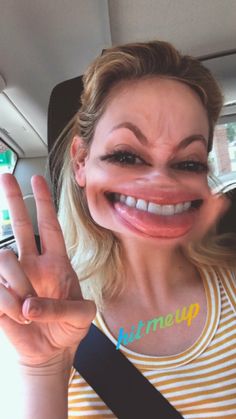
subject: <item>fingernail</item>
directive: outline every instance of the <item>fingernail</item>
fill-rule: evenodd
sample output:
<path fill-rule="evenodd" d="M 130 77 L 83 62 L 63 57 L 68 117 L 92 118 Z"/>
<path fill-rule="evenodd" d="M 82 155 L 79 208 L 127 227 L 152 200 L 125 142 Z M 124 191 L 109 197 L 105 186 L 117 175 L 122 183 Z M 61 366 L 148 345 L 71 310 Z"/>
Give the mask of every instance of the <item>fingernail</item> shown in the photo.
<path fill-rule="evenodd" d="M 22 312 L 25 320 L 26 319 L 33 317 L 36 317 L 40 315 L 42 310 L 40 302 L 35 298 L 33 296 L 29 295 L 30 296 L 27 296 L 24 302 L 22 308 Z"/>
<path fill-rule="evenodd" d="M 40 315 L 42 310 L 40 304 L 36 301 L 29 301 L 29 304 L 27 306 L 27 314 L 31 317 L 35 317 Z"/>

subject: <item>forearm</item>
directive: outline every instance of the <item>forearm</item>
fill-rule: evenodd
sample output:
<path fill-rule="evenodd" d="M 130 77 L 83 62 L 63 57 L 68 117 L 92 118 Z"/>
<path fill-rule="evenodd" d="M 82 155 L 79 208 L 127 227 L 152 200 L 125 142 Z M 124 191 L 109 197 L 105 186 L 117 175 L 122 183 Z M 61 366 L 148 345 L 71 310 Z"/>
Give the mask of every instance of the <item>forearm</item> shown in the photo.
<path fill-rule="evenodd" d="M 21 414 L 20 419 L 67 419 L 68 415 L 68 406 L 67 402 L 68 388 L 69 372 L 70 368 L 53 368 L 52 368 L 51 364 L 49 368 L 35 368 L 23 367 L 21 376 L 22 378 L 22 397 Z"/>
<path fill-rule="evenodd" d="M 23 387 L 22 410 L 22 414 L 21 419 L 67 419 L 67 383 L 65 386 L 65 380 L 62 380 L 61 377 L 54 376 L 48 377 L 41 377 L 33 376 L 24 381 Z"/>

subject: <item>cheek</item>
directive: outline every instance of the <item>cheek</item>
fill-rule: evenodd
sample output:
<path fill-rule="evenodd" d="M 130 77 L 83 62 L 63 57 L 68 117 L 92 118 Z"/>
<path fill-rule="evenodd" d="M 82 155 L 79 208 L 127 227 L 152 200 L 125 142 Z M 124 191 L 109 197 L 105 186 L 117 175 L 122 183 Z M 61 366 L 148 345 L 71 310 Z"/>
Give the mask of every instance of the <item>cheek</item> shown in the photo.
<path fill-rule="evenodd" d="M 98 212 L 104 214 L 109 204 L 105 195 L 106 192 L 111 192 L 114 188 L 114 184 L 120 181 L 120 177 L 117 176 L 117 171 L 112 168 L 104 168 L 94 165 L 90 165 L 86 171 L 86 195 L 89 209 L 92 217 L 95 218 Z"/>
<path fill-rule="evenodd" d="M 207 174 L 197 175 L 191 175 L 191 172 L 190 175 L 185 177 L 185 179 L 182 184 L 183 189 L 188 190 L 192 192 L 196 192 L 196 194 L 201 196 L 203 200 L 208 200 L 210 193 L 211 195 L 211 191 L 208 184 Z"/>
<path fill-rule="evenodd" d="M 106 192 L 110 192 L 114 190 L 114 187 L 118 187 L 116 186 L 127 182 L 129 179 L 135 177 L 131 175 L 127 171 L 118 166 L 111 164 L 102 164 L 92 161 L 86 168 L 86 189 L 91 196 L 91 198 L 93 194 L 98 196 L 95 198 L 99 199 L 99 195 L 102 195 Z"/>

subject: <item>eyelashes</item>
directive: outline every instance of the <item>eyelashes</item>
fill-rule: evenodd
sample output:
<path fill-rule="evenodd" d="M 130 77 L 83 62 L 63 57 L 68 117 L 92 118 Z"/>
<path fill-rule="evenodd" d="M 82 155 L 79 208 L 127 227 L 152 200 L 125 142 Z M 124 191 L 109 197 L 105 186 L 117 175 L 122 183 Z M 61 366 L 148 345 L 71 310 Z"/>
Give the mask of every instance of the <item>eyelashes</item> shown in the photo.
<path fill-rule="evenodd" d="M 118 150 L 106 155 L 102 157 L 101 158 L 102 161 L 107 161 L 113 163 L 118 163 L 122 165 L 131 165 L 138 164 L 138 160 L 140 165 L 140 163 L 146 164 L 145 163 L 143 159 L 142 159 L 134 153 L 126 150 Z"/>
<path fill-rule="evenodd" d="M 130 151 L 124 150 L 117 150 L 112 153 L 106 154 L 99 159 L 102 161 L 106 161 L 110 163 L 118 164 L 122 166 L 146 165 L 150 166 L 150 164 L 145 162 L 141 157 Z M 208 164 L 200 161 L 190 160 L 185 160 L 177 163 L 172 164 L 172 168 L 183 171 L 188 171 L 198 173 L 209 173 L 209 168 Z"/>
<path fill-rule="evenodd" d="M 206 164 L 199 161 L 190 160 L 188 161 L 184 161 L 174 164 L 173 166 L 177 168 L 177 170 L 189 171 L 199 173 L 208 173 L 209 171 L 209 166 Z"/>

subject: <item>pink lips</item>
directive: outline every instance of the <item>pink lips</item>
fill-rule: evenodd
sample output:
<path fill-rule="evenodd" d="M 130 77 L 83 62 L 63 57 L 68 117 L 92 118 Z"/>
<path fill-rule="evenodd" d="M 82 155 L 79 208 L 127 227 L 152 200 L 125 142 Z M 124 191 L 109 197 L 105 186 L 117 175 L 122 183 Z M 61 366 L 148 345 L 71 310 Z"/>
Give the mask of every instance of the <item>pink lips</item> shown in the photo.
<path fill-rule="evenodd" d="M 143 235 L 158 238 L 176 238 L 182 236 L 188 232 L 193 226 L 198 210 L 190 208 L 190 209 L 181 213 L 167 216 L 157 215 L 128 206 L 120 202 L 116 202 L 112 204 L 119 221 L 131 230 L 137 233 L 138 232 Z M 167 193 L 162 193 L 162 195 L 157 198 L 153 199 L 149 194 L 148 201 L 160 204 L 174 204 L 199 199 L 199 196 L 182 193 L 181 195 L 174 193 L 171 194 Z M 143 193 L 141 199 L 145 199 L 144 195 Z M 137 197 L 136 193 L 135 195 L 130 195 Z"/>
<path fill-rule="evenodd" d="M 187 233 L 191 228 L 193 224 L 194 220 L 196 216 L 196 210 L 189 210 L 184 212 L 180 214 L 176 214 L 171 216 L 163 216 L 149 213 L 145 211 L 141 211 L 134 208 L 129 207 L 117 201 L 114 205 L 115 210 L 121 221 L 133 230 L 142 232 L 146 235 L 154 237 L 161 237 L 174 238 L 180 236 Z"/>

